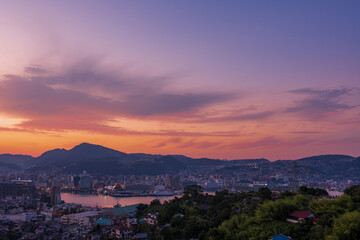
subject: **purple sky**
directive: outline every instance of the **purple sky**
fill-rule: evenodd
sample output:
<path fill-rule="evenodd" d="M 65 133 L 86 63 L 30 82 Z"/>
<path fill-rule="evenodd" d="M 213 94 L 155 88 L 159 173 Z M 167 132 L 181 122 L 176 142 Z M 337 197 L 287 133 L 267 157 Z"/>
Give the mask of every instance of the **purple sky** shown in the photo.
<path fill-rule="evenodd" d="M 224 158 L 258 157 L 279 158 L 294 158 L 312 154 L 333 153 L 359 155 L 360 133 L 360 66 L 360 1 L 181 1 L 176 2 L 154 1 L 1 1 L 0 6 L 0 132 L 0 152 L 16 152 L 36 154 L 51 147 L 68 147 L 83 141 L 101 144 L 128 152 L 172 153 Z"/>

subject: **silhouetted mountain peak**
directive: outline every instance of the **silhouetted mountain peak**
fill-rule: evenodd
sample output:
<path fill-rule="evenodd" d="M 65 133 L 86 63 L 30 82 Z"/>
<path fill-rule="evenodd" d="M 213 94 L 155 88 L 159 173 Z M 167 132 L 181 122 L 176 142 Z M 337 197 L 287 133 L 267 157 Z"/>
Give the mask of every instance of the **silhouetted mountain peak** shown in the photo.
<path fill-rule="evenodd" d="M 81 149 L 87 150 L 85 149 L 101 148 L 107 148 L 100 145 L 93 144 L 85 142 L 82 143 L 77 145 L 70 150 Z"/>
<path fill-rule="evenodd" d="M 87 143 L 82 143 L 69 150 L 63 149 L 56 149 L 48 151 L 42 154 L 38 159 L 43 163 L 48 163 L 61 164 L 78 162 L 84 160 L 101 160 L 101 159 L 121 161 L 126 154 L 115 150 L 98 145 Z"/>
<path fill-rule="evenodd" d="M 80 152 L 84 154 L 89 154 L 87 155 L 95 154 L 95 156 L 114 156 L 118 157 L 127 155 L 127 154 L 116 150 L 105 147 L 104 146 L 87 143 L 82 143 L 69 150 L 69 152 Z"/>

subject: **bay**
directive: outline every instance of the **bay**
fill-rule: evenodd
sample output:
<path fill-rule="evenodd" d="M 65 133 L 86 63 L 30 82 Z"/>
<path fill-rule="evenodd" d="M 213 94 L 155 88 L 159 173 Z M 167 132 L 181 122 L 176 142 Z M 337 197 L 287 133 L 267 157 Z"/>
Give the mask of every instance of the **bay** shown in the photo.
<path fill-rule="evenodd" d="M 101 195 L 85 193 L 70 193 L 61 193 L 61 199 L 66 203 L 71 203 L 80 204 L 84 206 L 89 206 L 93 207 L 98 206 L 102 208 L 108 207 L 112 207 L 117 204 L 121 204 L 123 206 L 131 205 L 140 203 L 145 204 L 149 204 L 155 199 L 159 199 L 162 204 L 165 201 L 173 199 L 176 196 L 150 196 L 128 197 L 114 197 L 105 195 Z"/>

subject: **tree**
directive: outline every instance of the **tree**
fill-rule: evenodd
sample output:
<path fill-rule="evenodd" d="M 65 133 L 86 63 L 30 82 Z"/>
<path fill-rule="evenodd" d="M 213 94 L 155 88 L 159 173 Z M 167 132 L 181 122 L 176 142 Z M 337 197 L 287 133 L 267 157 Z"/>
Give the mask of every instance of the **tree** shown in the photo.
<path fill-rule="evenodd" d="M 214 194 L 216 195 L 210 196 L 211 198 L 209 202 L 212 206 L 214 206 L 221 202 L 225 199 L 225 195 L 226 197 L 229 193 L 228 194 L 228 190 L 224 190 L 222 191 L 218 191 Z"/>
<path fill-rule="evenodd" d="M 174 239 L 173 236 L 173 234 L 170 227 L 167 227 L 163 228 L 160 232 L 160 233 L 163 239 L 171 240 Z"/>
<path fill-rule="evenodd" d="M 282 199 L 272 202 L 270 201 L 266 202 L 258 207 L 256 211 L 256 217 L 257 217 L 259 221 L 285 220 L 288 215 L 291 211 L 296 210 L 304 209 L 308 204 L 308 199 L 305 197 L 301 195 L 297 195 L 292 198 Z"/>
<path fill-rule="evenodd" d="M 331 235 L 326 237 L 327 240 L 355 240 L 360 239 L 360 212 L 354 211 L 352 212 L 348 212 L 339 217 L 339 218 L 335 219 L 334 223 L 333 232 Z"/>
<path fill-rule="evenodd" d="M 225 233 L 222 231 L 216 228 L 214 228 L 210 230 L 207 234 L 207 239 L 212 240 L 221 240 L 225 238 Z"/>
<path fill-rule="evenodd" d="M 258 193 L 257 193 L 261 200 L 261 201 L 270 200 L 271 200 L 272 194 L 272 192 L 266 187 L 261 187 L 260 189 L 259 187 Z"/>
<path fill-rule="evenodd" d="M 209 217 L 214 226 L 218 226 L 222 222 L 227 219 L 229 219 L 231 211 L 231 207 L 230 206 L 226 200 L 223 200 L 223 201 L 219 203 L 215 206 L 210 208 L 207 210 L 207 214 Z"/>
<path fill-rule="evenodd" d="M 350 188 L 345 189 L 345 194 L 349 195 L 351 197 L 360 199 L 360 185 L 353 185 L 355 186 L 351 186 Z"/>
<path fill-rule="evenodd" d="M 165 202 L 162 206 L 159 211 L 160 215 L 159 216 L 159 224 L 164 224 L 169 223 L 171 218 L 178 213 L 182 213 L 182 209 L 178 203 L 174 202 Z"/>
<path fill-rule="evenodd" d="M 199 185 L 193 185 L 185 187 L 184 192 L 184 196 L 186 199 L 193 198 L 193 199 L 197 198 L 197 196 L 204 193 L 204 188 Z"/>
<path fill-rule="evenodd" d="M 351 197 L 351 198 L 357 206 L 359 209 L 360 207 L 360 185 L 354 185 L 356 186 L 352 186 L 349 188 L 345 189 L 345 194 L 346 194 Z"/>
<path fill-rule="evenodd" d="M 204 230 L 207 231 L 210 222 L 197 216 L 192 216 L 188 218 L 185 224 L 186 224 L 184 228 L 184 237 L 187 239 L 194 238 L 198 238 L 198 237 Z"/>
<path fill-rule="evenodd" d="M 146 213 L 146 209 L 147 210 L 149 206 L 146 204 L 141 204 L 136 207 L 137 208 L 136 215 L 137 218 L 143 217 Z"/>
<path fill-rule="evenodd" d="M 155 199 L 151 201 L 150 206 L 150 207 L 159 206 L 161 205 L 161 203 L 159 199 Z"/>
<path fill-rule="evenodd" d="M 309 188 L 305 186 L 301 186 L 299 189 L 299 193 L 302 194 L 307 194 L 318 197 L 324 197 L 328 196 L 328 194 L 326 190 L 318 188 Z"/>
<path fill-rule="evenodd" d="M 353 203 L 351 199 L 348 195 L 344 195 L 335 199 L 325 199 L 313 201 L 310 204 L 310 209 L 315 215 L 317 219 L 318 217 L 318 223 L 319 225 L 331 227 L 333 222 L 333 219 L 341 215 L 346 212 L 354 210 L 353 209 Z"/>

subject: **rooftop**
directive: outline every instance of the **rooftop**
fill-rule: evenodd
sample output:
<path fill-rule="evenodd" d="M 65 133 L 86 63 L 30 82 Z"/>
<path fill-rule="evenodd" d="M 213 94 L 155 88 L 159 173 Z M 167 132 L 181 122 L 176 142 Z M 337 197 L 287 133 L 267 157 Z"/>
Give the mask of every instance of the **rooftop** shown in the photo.
<path fill-rule="evenodd" d="M 111 219 L 109 219 L 103 218 L 105 219 L 100 218 L 102 219 L 97 219 L 95 223 L 98 224 L 105 225 L 109 225 L 111 223 Z"/>
<path fill-rule="evenodd" d="M 292 239 L 282 234 L 279 234 L 271 238 L 271 240 L 292 240 Z"/>
<path fill-rule="evenodd" d="M 79 213 L 74 214 L 70 214 L 73 216 L 80 217 L 80 218 L 85 217 L 91 217 L 96 216 L 100 213 L 97 211 L 88 211 Z"/>
<path fill-rule="evenodd" d="M 137 210 L 137 206 L 141 205 L 139 204 L 133 204 L 135 205 L 124 206 L 122 207 L 112 208 L 111 212 L 115 215 L 119 215 L 128 214 Z"/>
<path fill-rule="evenodd" d="M 298 210 L 293 210 L 295 211 L 291 212 L 289 216 L 299 218 L 304 218 L 308 217 L 313 214 L 312 212 L 305 210 L 300 211 Z"/>

